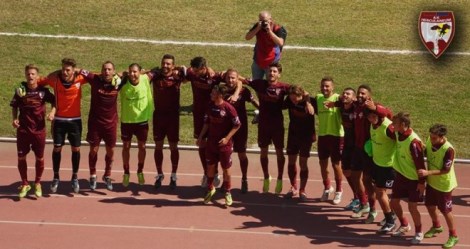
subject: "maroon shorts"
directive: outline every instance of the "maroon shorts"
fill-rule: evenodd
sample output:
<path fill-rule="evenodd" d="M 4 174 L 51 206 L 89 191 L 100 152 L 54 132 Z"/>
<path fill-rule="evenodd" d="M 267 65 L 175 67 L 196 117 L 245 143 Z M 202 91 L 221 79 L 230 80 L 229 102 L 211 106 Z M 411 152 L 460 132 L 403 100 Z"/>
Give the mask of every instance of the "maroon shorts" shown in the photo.
<path fill-rule="evenodd" d="M 194 137 L 196 140 L 199 136 L 201 132 L 204 125 L 204 117 L 205 113 L 203 112 L 196 112 L 196 110 L 194 110 L 193 113 L 193 125 Z"/>
<path fill-rule="evenodd" d="M 373 162 L 372 158 L 367 155 L 363 148 L 360 148 L 355 146 L 352 153 L 351 164 L 351 170 L 356 171 L 363 171 L 364 174 L 371 174 L 371 171 Z"/>
<path fill-rule="evenodd" d="M 350 147 L 344 147 L 342 152 L 341 155 L 341 168 L 344 170 L 351 170 L 352 168 L 352 158 L 354 150 L 354 147 Z"/>
<path fill-rule="evenodd" d="M 392 190 L 392 198 L 397 199 L 408 199 L 408 201 L 413 202 L 422 202 L 424 198 L 420 194 L 418 190 L 417 191 L 418 180 L 410 180 L 405 177 L 398 172 L 396 172 Z"/>
<path fill-rule="evenodd" d="M 271 141 L 273 143 L 275 148 L 278 149 L 283 149 L 284 147 L 284 126 L 282 122 L 276 123 L 278 122 L 274 123 L 266 123 L 268 124 L 262 123 L 264 124 L 260 123 L 258 125 L 258 144 L 260 148 L 267 147 L 271 144 Z"/>
<path fill-rule="evenodd" d="M 147 141 L 149 126 L 148 127 L 148 122 L 145 122 L 141 123 L 121 123 L 121 140 L 127 142 L 132 140 L 132 136 L 134 135 L 136 136 L 138 141 Z"/>
<path fill-rule="evenodd" d="M 310 157 L 310 153 L 312 145 L 315 139 L 315 134 L 311 135 L 300 136 L 296 136 L 291 134 L 288 135 L 286 151 L 288 155 L 295 155 L 299 154 L 300 157 Z"/>
<path fill-rule="evenodd" d="M 86 138 L 87 142 L 92 146 L 98 146 L 102 140 L 104 141 L 106 146 L 109 147 L 115 147 L 117 138 L 117 125 L 115 124 L 106 125 L 95 123 L 88 122 L 88 130 Z"/>
<path fill-rule="evenodd" d="M 426 192 L 425 203 L 426 206 L 437 206 L 440 211 L 444 214 L 450 213 L 452 210 L 452 191 L 448 192 L 442 192 L 433 188 L 433 187 L 428 184 L 426 188 Z"/>
<path fill-rule="evenodd" d="M 39 158 L 43 158 L 44 157 L 44 153 L 46 136 L 46 132 L 41 133 L 37 134 L 32 134 L 24 130 L 18 128 L 17 133 L 17 151 L 18 157 L 23 157 L 27 155 L 30 151 L 31 150 L 34 152 L 35 156 Z"/>
<path fill-rule="evenodd" d="M 232 163 L 231 154 L 232 156 L 232 144 L 229 144 L 225 146 L 221 147 L 216 144 L 212 143 L 208 141 L 206 149 L 206 156 L 207 164 L 210 165 L 216 165 L 220 162 L 221 167 L 224 169 L 228 169 L 231 167 Z"/>
<path fill-rule="evenodd" d="M 239 129 L 232 138 L 233 140 L 233 151 L 239 153 L 241 153 L 246 152 L 248 136 L 248 128 L 246 124 L 244 123 L 243 122 L 241 126 Z"/>
<path fill-rule="evenodd" d="M 174 114 L 162 115 L 153 115 L 153 133 L 155 141 L 163 141 L 166 136 L 169 142 L 179 142 L 179 119 L 180 121 L 179 113 Z"/>
<path fill-rule="evenodd" d="M 333 162 L 339 162 L 341 159 L 341 154 L 343 149 L 344 139 L 343 137 L 334 136 L 330 135 L 326 135 L 324 136 L 318 136 L 318 156 L 320 160 L 328 159 L 330 157 Z"/>

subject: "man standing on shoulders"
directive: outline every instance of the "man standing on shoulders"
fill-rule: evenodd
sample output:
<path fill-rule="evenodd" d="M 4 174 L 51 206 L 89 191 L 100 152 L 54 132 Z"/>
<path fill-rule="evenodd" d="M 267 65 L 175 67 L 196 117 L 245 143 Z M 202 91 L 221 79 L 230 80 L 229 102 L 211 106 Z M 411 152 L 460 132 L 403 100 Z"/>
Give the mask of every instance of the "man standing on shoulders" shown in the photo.
<path fill-rule="evenodd" d="M 21 198 L 25 197 L 31 188 L 27 178 L 27 165 L 26 156 L 31 149 L 34 153 L 36 158 L 35 165 L 36 172 L 35 177 L 35 194 L 38 198 L 42 196 L 42 190 L 40 182 L 44 168 L 44 154 L 46 134 L 45 115 L 46 110 L 45 103 L 47 102 L 51 103 L 52 107 L 51 111 L 47 118 L 50 122 L 54 119 L 55 111 L 55 99 L 53 94 L 48 89 L 38 85 L 37 82 L 39 70 L 35 65 L 30 64 L 25 67 L 25 74 L 26 82 L 22 82 L 11 101 L 10 106 L 12 107 L 13 127 L 17 129 L 17 140 L 18 168 L 22 182 L 20 189 L 19 196 Z"/>
<path fill-rule="evenodd" d="M 261 11 L 259 14 L 259 19 L 247 33 L 245 37 L 246 40 L 250 40 L 256 36 L 256 43 L 254 48 L 254 52 L 252 68 L 252 79 L 262 79 L 267 76 L 270 64 L 279 62 L 281 58 L 282 46 L 283 48 L 287 35 L 285 28 L 275 23 L 272 18 L 270 13 L 267 11 Z"/>

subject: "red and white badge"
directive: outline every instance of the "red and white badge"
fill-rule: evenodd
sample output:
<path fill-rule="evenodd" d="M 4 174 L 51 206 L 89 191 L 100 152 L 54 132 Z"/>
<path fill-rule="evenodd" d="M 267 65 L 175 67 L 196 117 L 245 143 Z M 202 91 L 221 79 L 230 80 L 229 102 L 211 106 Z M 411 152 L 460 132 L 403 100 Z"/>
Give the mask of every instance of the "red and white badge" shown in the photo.
<path fill-rule="evenodd" d="M 454 36 L 455 32 L 455 20 L 454 15 L 452 11 L 422 11 L 419 18 L 419 32 L 421 39 L 423 43 L 427 49 L 436 59 L 440 57 L 449 46 Z"/>

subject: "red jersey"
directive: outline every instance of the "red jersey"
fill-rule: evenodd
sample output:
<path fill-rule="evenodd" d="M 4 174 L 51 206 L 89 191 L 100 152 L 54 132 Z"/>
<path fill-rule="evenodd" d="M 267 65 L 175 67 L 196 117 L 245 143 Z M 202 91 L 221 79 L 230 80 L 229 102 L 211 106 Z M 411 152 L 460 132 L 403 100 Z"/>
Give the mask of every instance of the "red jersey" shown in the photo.
<path fill-rule="evenodd" d="M 364 145 L 367 140 L 370 139 L 370 123 L 364 113 L 365 108 L 368 108 L 364 105 L 360 105 L 357 101 L 354 104 L 354 124 L 355 146 L 359 148 L 364 148 Z M 390 120 L 392 115 L 390 111 L 386 108 L 375 102 L 377 108 L 375 112 L 381 117 L 388 117 Z"/>
<path fill-rule="evenodd" d="M 57 110 L 56 114 L 55 119 L 61 120 L 66 120 L 81 119 L 81 111 L 80 109 L 82 92 L 80 87 L 87 82 L 83 75 L 75 74 L 74 78 L 72 82 L 66 82 L 62 80 L 60 76 L 61 72 L 57 71 L 50 74 L 45 78 L 41 78 L 38 82 L 39 85 L 48 85 L 53 88 L 56 100 L 56 106 Z"/>
<path fill-rule="evenodd" d="M 192 68 L 187 68 L 186 79 L 191 82 L 192 91 L 193 95 L 193 111 L 195 115 L 203 114 L 206 110 L 208 106 L 211 101 L 210 96 L 212 89 L 214 85 L 218 85 L 223 79 L 221 73 L 214 73 L 212 76 L 209 72 L 203 76 L 199 76 L 195 74 Z"/>
<path fill-rule="evenodd" d="M 169 76 L 166 76 L 159 70 L 152 71 L 154 75 L 152 80 L 154 97 L 154 108 L 155 106 L 154 114 L 178 114 L 180 107 L 180 89 L 181 85 L 184 80 L 185 79 L 178 74 L 174 73 Z"/>
<path fill-rule="evenodd" d="M 96 74 L 91 73 L 85 70 L 83 70 L 79 73 L 84 76 L 86 80 L 90 83 L 91 87 L 91 99 L 89 115 L 89 123 L 94 122 L 99 125 L 107 126 L 112 125 L 117 125 L 118 118 L 117 103 L 118 93 L 120 88 L 112 85 L 112 84 L 103 80 L 101 76 Z"/>
<path fill-rule="evenodd" d="M 354 138 L 354 106 L 348 109 L 345 109 L 342 105 L 340 109 L 341 110 L 342 126 L 343 124 L 344 132 L 344 147 L 350 148 L 355 146 Z"/>
<path fill-rule="evenodd" d="M 281 57 L 282 47 L 276 44 L 271 38 L 269 34 L 265 30 L 261 29 L 256 35 L 256 43 L 254 49 L 254 60 L 259 67 L 265 69 L 263 68 L 268 68 L 271 63 L 279 61 Z M 274 25 L 273 31 L 277 36 L 285 41 L 287 36 L 287 32 L 283 27 L 278 25 Z M 256 28 L 257 24 L 255 24 L 251 30 Z"/>
<path fill-rule="evenodd" d="M 287 96 L 290 85 L 286 83 L 278 82 L 275 84 L 271 84 L 266 80 L 259 79 L 257 80 L 246 80 L 245 84 L 246 83 L 250 85 L 256 92 L 258 96 L 259 100 L 259 125 L 268 125 L 272 122 L 279 122 L 283 123 L 283 116 L 282 112 L 284 99 L 286 95 Z"/>
<path fill-rule="evenodd" d="M 20 131 L 24 131 L 33 134 L 38 134 L 46 132 L 45 125 L 45 114 L 46 110 L 45 103 L 48 102 L 55 106 L 55 101 L 54 96 L 48 89 L 42 86 L 39 86 L 35 89 L 29 89 L 26 82 L 21 82 L 22 86 L 27 90 L 25 96 L 20 97 L 16 92 L 10 103 L 11 107 L 19 109 L 19 114 L 18 118 L 20 127 L 17 129 Z"/>
<path fill-rule="evenodd" d="M 216 105 L 215 103 L 211 102 L 204 118 L 204 122 L 209 125 L 208 136 L 208 143 L 212 146 L 217 145 L 219 141 L 223 138 L 235 127 L 239 127 L 241 124 L 237 113 L 234 107 L 229 103 L 224 101 L 221 105 Z M 231 149 L 233 144 L 232 138 L 226 145 L 226 149 Z"/>

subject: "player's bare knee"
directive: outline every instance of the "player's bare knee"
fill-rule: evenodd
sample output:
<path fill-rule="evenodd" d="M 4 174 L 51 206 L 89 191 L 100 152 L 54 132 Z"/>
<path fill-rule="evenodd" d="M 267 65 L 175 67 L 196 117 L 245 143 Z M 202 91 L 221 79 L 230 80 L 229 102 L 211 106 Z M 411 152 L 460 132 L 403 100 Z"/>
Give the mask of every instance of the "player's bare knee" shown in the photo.
<path fill-rule="evenodd" d="M 71 147 L 72 152 L 79 152 L 80 151 L 80 147 Z"/>
<path fill-rule="evenodd" d="M 61 152 L 62 148 L 62 146 L 54 146 L 53 151 L 54 152 Z"/>

